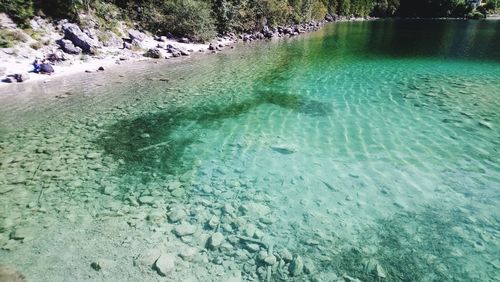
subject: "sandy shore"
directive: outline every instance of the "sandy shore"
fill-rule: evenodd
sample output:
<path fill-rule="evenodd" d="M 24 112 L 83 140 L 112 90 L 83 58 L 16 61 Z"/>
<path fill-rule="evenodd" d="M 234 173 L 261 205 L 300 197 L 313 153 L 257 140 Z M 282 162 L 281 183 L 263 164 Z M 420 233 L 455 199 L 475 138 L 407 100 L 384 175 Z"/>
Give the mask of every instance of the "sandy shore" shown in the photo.
<path fill-rule="evenodd" d="M 117 66 L 145 60 L 162 60 L 158 59 L 147 58 L 143 55 L 144 51 L 137 51 L 137 52 L 115 48 L 103 48 L 103 55 L 94 57 L 86 56 L 85 60 L 80 59 L 75 56 L 69 56 L 70 59 L 53 65 L 54 73 L 50 75 L 34 73 L 32 63 L 36 55 L 32 53 L 33 58 L 27 56 L 21 57 L 17 57 L 3 54 L 0 57 L 1 66 L 5 69 L 5 75 L 2 79 L 7 75 L 18 74 L 28 74 L 29 79 L 22 83 L 47 82 L 57 78 L 69 76 L 89 72 L 97 72 L 100 67 L 106 69 Z M 209 44 L 181 43 L 172 40 L 168 40 L 165 44 L 170 44 L 176 47 L 185 50 L 189 50 L 191 54 L 208 53 Z M 144 42 L 146 47 L 153 48 L 159 44 L 151 38 Z M 219 39 L 216 44 L 226 46 L 235 42 L 225 39 Z M 4 88 L 17 83 L 10 83 L 0 82 L 0 88 Z M 164 56 L 167 59 L 171 58 L 173 54 L 165 53 Z"/>

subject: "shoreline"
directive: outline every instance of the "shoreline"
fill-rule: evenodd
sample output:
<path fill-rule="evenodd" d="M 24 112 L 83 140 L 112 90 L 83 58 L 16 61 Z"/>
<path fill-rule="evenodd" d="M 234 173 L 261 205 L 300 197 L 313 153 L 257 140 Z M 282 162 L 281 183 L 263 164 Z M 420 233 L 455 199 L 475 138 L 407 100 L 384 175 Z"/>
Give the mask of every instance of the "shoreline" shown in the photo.
<path fill-rule="evenodd" d="M 0 48 L 0 61 L 2 66 L 0 69 L 0 89 L 5 90 L 11 85 L 41 83 L 45 83 L 75 75 L 100 72 L 99 68 L 107 69 L 139 62 L 159 62 L 176 57 L 171 54 L 161 50 L 161 58 L 152 58 L 145 55 L 150 49 L 158 49 L 162 44 L 173 46 L 178 50 L 182 50 L 185 57 L 201 55 L 207 55 L 225 51 L 224 48 L 235 48 L 234 44 L 241 43 L 247 43 L 252 41 L 271 40 L 294 37 L 304 34 L 320 30 L 327 24 L 332 24 L 344 22 L 353 22 L 362 21 L 379 20 L 380 18 L 369 17 L 371 18 L 341 18 L 331 21 L 327 21 L 311 22 L 293 26 L 284 27 L 283 30 L 300 26 L 306 26 L 314 23 L 314 28 L 310 30 L 303 30 L 289 34 L 281 33 L 277 36 L 267 37 L 263 34 L 259 32 L 251 33 L 244 33 L 237 35 L 233 34 L 229 36 L 218 37 L 208 44 L 196 43 L 182 43 L 175 40 L 165 40 L 161 42 L 149 35 L 144 41 L 144 48 L 139 51 L 126 50 L 122 48 L 102 47 L 103 54 L 96 56 L 91 56 L 87 55 L 85 60 L 78 59 L 70 56 L 68 61 L 52 65 L 54 69 L 54 73 L 50 75 L 44 74 L 40 74 L 32 72 L 32 62 L 34 58 L 7 56 L 1 57 L 2 53 L 6 53 L 4 49 L 13 49 L 11 48 Z M 23 74 L 29 78 L 22 82 L 14 82 L 10 83 L 2 80 L 13 74 Z M 393 20 L 469 20 L 464 18 L 390 18 Z M 486 19 L 493 20 L 499 20 L 500 16 Z M 9 71 L 2 73 L 2 69 Z"/>
<path fill-rule="evenodd" d="M 70 60 L 60 63 L 52 64 L 54 71 L 51 75 L 34 73 L 32 63 L 35 57 L 28 58 L 25 54 L 22 58 L 7 55 L 2 57 L 2 52 L 6 53 L 4 49 L 14 49 L 12 48 L 0 48 L 0 61 L 3 65 L 0 69 L 0 89 L 5 90 L 11 85 L 45 83 L 75 75 L 82 74 L 100 72 L 99 68 L 107 69 L 138 62 L 159 62 L 179 56 L 168 50 L 169 46 L 175 51 L 181 52 L 183 57 L 212 54 L 222 52 L 227 48 L 233 49 L 236 43 L 245 43 L 264 40 L 274 40 L 295 37 L 305 33 L 309 33 L 320 30 L 328 23 L 334 24 L 338 22 L 350 22 L 372 20 L 377 18 L 340 18 L 332 21 L 315 21 L 272 29 L 268 34 L 264 32 L 244 33 L 237 35 L 233 34 L 217 37 L 210 44 L 192 43 L 182 43 L 177 40 L 158 38 L 144 34 L 145 37 L 141 43 L 143 47 L 140 51 L 127 50 L 123 48 L 103 47 L 100 56 L 81 55 L 86 56 L 85 60 L 80 60 L 74 56 L 63 53 Z M 5 82 L 4 79 L 15 74 L 23 74 L 27 79 L 21 82 Z M 159 51 L 159 57 L 147 56 L 151 50 Z M 51 53 L 62 52 L 62 50 L 52 48 Z M 161 47 L 167 47 L 166 51 Z M 41 57 L 39 51 L 37 57 Z M 35 52 L 30 53 L 34 56 Z M 2 68 L 6 70 L 2 72 Z"/>

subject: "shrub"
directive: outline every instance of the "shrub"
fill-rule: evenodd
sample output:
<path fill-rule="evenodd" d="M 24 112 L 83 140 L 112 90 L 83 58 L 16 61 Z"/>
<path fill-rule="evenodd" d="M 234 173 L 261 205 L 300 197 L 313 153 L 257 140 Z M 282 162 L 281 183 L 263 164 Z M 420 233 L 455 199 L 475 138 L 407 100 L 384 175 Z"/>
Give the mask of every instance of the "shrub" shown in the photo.
<path fill-rule="evenodd" d="M 467 17 L 469 19 L 484 19 L 485 17 L 485 15 L 478 11 L 473 11 L 469 13 L 468 12 Z"/>
<path fill-rule="evenodd" d="M 22 42 L 26 42 L 28 38 L 27 38 L 25 34 L 20 31 L 16 30 L 14 30 L 0 29 L 0 48 L 6 48 L 14 46 L 17 43 Z"/>
<path fill-rule="evenodd" d="M 196 41 L 205 41 L 215 37 L 215 23 L 212 17 L 210 7 L 205 1 L 187 0 L 177 0 L 175 1 L 167 2 L 164 11 L 165 14 L 164 19 L 164 24 L 159 29 L 164 32 L 168 32 L 169 31 L 178 36 L 186 36 Z"/>

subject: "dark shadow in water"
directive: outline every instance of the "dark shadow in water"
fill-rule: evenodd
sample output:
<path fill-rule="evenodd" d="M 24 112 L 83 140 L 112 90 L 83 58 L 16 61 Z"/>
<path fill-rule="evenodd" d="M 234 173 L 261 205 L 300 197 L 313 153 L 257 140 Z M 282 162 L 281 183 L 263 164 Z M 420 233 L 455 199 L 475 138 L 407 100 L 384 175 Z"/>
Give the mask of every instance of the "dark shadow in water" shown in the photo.
<path fill-rule="evenodd" d="M 328 115 L 332 110 L 330 105 L 308 99 L 303 96 L 271 92 L 258 92 L 254 97 L 243 101 L 229 104 L 203 106 L 188 108 L 175 108 L 159 113 L 155 113 L 130 120 L 121 120 L 110 127 L 97 141 L 104 149 L 106 153 L 123 162 L 122 173 L 144 173 L 179 174 L 189 170 L 192 166 L 192 161 L 182 157 L 186 147 L 200 140 L 199 131 L 208 128 L 217 128 L 220 122 L 231 118 L 235 118 L 252 110 L 264 104 L 270 104 L 300 113 L 315 116 Z"/>
<path fill-rule="evenodd" d="M 470 264 L 474 255 L 480 255 L 459 230 L 476 230 L 474 226 L 483 224 L 471 222 L 467 215 L 457 211 L 444 211 L 429 207 L 424 213 L 404 213 L 398 214 L 391 218 L 379 220 L 374 228 L 363 231 L 357 247 L 343 248 L 336 259 L 331 262 L 323 264 L 323 268 L 332 269 L 341 273 L 347 273 L 364 281 L 476 281 L 472 275 L 466 272 L 466 265 Z M 377 276 L 376 267 L 377 262 L 383 268 L 387 278 L 382 279 Z M 372 254 L 363 253 L 363 250 L 377 250 Z M 479 234 L 471 234 L 472 238 L 480 237 Z M 460 255 L 456 250 L 461 250 L 464 255 Z M 490 267 L 493 274 L 495 269 Z M 477 261 L 478 267 L 481 263 Z"/>

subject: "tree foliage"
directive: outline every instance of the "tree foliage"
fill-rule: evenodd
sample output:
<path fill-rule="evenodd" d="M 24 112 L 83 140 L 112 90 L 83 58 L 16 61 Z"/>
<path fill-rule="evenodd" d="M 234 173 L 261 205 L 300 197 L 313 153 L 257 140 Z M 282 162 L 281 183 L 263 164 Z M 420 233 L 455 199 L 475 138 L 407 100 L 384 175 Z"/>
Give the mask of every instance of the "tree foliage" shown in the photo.
<path fill-rule="evenodd" d="M 121 19 L 131 19 L 150 31 L 164 33 L 169 32 L 179 36 L 187 36 L 195 40 L 205 40 L 213 36 L 216 32 L 220 33 L 234 31 L 238 32 L 258 30 L 265 26 L 277 26 L 323 19 L 327 13 L 336 15 L 365 17 L 369 15 L 384 17 L 398 16 L 407 17 L 463 17 L 473 11 L 466 0 L 0 0 L 0 11 L 8 14 L 17 22 L 24 23 L 36 13 L 41 13 L 55 19 L 62 18 L 77 19 L 80 13 L 92 13 L 106 21 L 115 21 Z M 487 6 L 495 8 L 496 0 L 489 0 Z M 478 10 L 482 13 L 486 8 L 482 7 Z"/>

